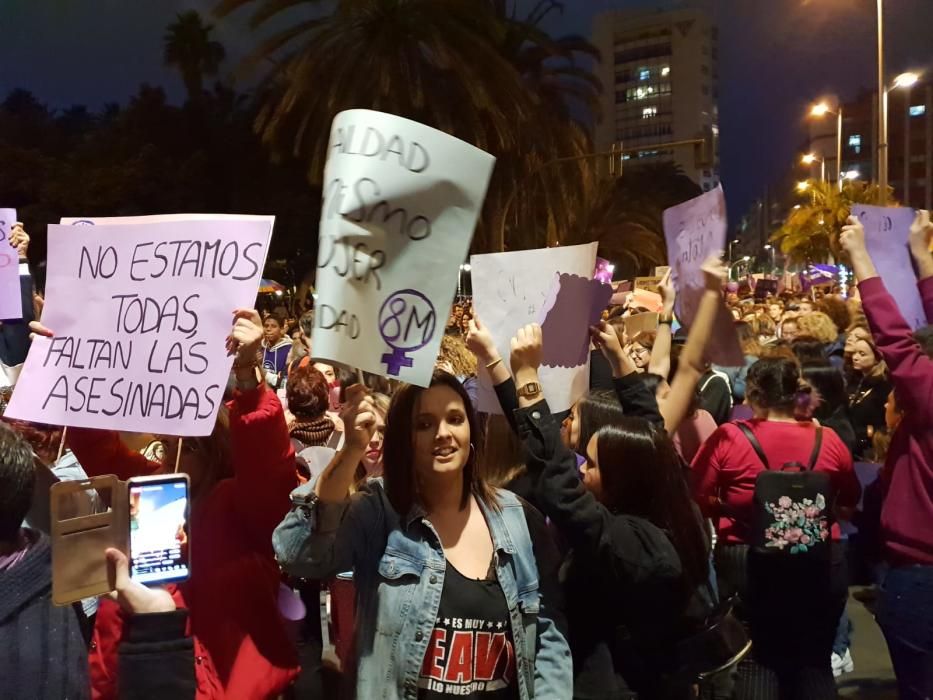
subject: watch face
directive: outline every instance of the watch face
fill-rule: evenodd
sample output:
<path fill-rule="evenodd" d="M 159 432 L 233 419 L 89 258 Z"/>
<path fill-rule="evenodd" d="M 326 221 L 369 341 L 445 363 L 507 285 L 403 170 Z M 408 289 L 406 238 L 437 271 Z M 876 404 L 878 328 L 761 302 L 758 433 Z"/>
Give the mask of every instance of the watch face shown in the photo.
<path fill-rule="evenodd" d="M 522 387 L 519 393 L 523 396 L 532 396 L 540 393 L 540 385 L 534 382 L 530 382 Z"/>

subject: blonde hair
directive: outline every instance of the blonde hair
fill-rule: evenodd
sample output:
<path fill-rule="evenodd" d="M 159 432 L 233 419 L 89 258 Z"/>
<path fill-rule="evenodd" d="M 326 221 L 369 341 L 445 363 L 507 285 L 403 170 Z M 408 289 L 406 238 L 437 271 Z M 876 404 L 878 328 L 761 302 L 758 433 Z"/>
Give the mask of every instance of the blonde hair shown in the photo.
<path fill-rule="evenodd" d="M 438 362 L 447 363 L 457 377 L 466 377 L 475 376 L 477 369 L 477 359 L 469 350 L 464 341 L 459 335 L 445 334 L 442 339 Z"/>
<path fill-rule="evenodd" d="M 805 314 L 798 318 L 798 328 L 800 335 L 804 335 L 811 336 L 825 345 L 833 343 L 838 339 L 839 331 L 836 325 L 828 315 L 822 312 L 815 311 L 810 313 Z"/>

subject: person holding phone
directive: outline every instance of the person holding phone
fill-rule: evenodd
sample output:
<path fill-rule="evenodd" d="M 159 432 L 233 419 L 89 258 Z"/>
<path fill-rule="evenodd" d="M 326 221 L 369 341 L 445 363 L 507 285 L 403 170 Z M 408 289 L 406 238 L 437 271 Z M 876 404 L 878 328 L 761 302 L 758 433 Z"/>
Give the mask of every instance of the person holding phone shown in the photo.
<path fill-rule="evenodd" d="M 263 331 L 259 314 L 254 309 L 236 309 L 226 347 L 234 356 L 235 390 L 232 400 L 220 409 L 212 435 L 198 438 L 161 437 L 166 449 L 163 461 L 158 464 L 127 448 L 116 431 L 70 428 L 67 442 L 89 475 L 116 474 L 122 481 L 137 476 L 172 473 L 176 465 L 191 478 L 191 577 L 185 582 L 167 587 L 179 607 L 190 610 L 191 635 L 196 653 L 197 698 L 254 698 L 274 696 L 284 691 L 298 673 L 298 658 L 277 605 L 280 577 L 270 543 L 273 530 L 288 510 L 288 494 L 296 485 L 295 460 L 278 397 L 261 380 L 258 365 Z M 122 618 L 115 604 L 103 599 L 96 619 L 90 662 L 94 697 L 103 700 L 114 698 L 120 679 L 116 653 L 123 637 Z M 34 322 L 33 332 L 50 336 L 52 331 Z"/>
<path fill-rule="evenodd" d="M 457 378 L 438 369 L 427 388 L 405 385 L 396 393 L 388 413 L 383 454 L 384 478 L 370 480 L 350 499 L 356 469 L 371 442 L 376 423 L 374 402 L 362 385 L 348 388 L 343 416 L 347 442 L 322 474 L 292 494 L 293 508 L 275 532 L 273 543 L 281 565 L 294 576 L 325 578 L 352 568 L 357 591 L 356 642 L 356 698 L 437 700 L 453 697 L 565 700 L 572 696 L 572 672 L 568 645 L 560 624 L 556 570 L 559 559 L 542 516 L 511 493 L 490 487 L 477 468 L 477 421 L 469 397 Z"/>

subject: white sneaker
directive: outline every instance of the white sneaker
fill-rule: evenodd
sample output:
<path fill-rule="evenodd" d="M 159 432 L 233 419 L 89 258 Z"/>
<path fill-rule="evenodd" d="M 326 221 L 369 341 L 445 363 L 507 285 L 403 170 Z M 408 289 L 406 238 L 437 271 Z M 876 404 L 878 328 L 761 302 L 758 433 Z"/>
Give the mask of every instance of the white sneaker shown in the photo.
<path fill-rule="evenodd" d="M 832 669 L 834 677 L 839 677 L 844 673 L 850 673 L 854 671 L 854 663 L 849 649 L 847 649 L 844 655 L 841 656 L 835 653 L 832 654 L 831 659 Z"/>

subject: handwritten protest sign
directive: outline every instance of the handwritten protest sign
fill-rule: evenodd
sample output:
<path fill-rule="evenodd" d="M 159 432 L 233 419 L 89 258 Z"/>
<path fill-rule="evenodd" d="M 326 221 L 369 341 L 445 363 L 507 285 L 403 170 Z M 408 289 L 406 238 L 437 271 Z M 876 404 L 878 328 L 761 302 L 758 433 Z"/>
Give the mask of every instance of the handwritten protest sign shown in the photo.
<path fill-rule="evenodd" d="M 20 290 L 19 269 L 19 257 L 17 251 L 10 243 L 9 238 L 13 224 L 17 221 L 16 209 L 0 208 L 0 319 L 11 320 L 17 320 L 22 318 L 22 303 Z"/>
<path fill-rule="evenodd" d="M 232 363 L 224 348 L 236 308 L 253 305 L 270 237 L 267 221 L 213 221 L 205 220 L 105 226 L 49 226 L 49 258 L 43 323 L 55 331 L 55 337 L 34 340 L 7 414 L 13 417 L 50 424 L 188 436 L 211 434 Z"/>
<path fill-rule="evenodd" d="M 592 276 L 596 257 L 597 243 L 581 245 L 471 256 L 470 260 L 474 293 L 473 303 L 476 314 L 489 330 L 502 357 L 509 358 L 511 339 L 520 327 L 539 321 L 541 312 L 548 300 L 555 278 L 562 273 L 588 278 Z M 558 412 L 568 410 L 589 387 L 588 361 L 576 367 L 540 367 L 540 374 L 544 393 L 552 410 Z M 502 413 L 486 374 L 480 372 L 478 398 L 480 410 L 491 413 Z M 580 315 L 589 313 L 589 307 L 579 310 Z"/>
<path fill-rule="evenodd" d="M 914 329 L 926 324 L 926 316 L 915 278 L 911 273 L 912 261 L 908 243 L 910 228 L 916 214 L 911 208 L 852 205 L 851 214 L 858 217 L 865 230 L 865 241 L 867 249 L 886 288 L 895 300 L 904 319 Z"/>
<path fill-rule="evenodd" d="M 727 230 L 725 201 L 722 187 L 718 187 L 686 202 L 667 209 L 663 213 L 663 221 L 668 253 L 668 261 L 672 271 L 672 280 L 677 294 L 675 311 L 680 322 L 688 329 L 694 321 L 705 287 L 702 265 L 706 258 L 712 254 L 720 254 L 725 246 Z M 743 359 L 732 317 L 725 305 L 721 302 L 707 350 L 707 357 L 712 361 L 723 366 L 742 366 Z"/>
<path fill-rule="evenodd" d="M 663 275 L 657 275 L 653 276 L 635 277 L 634 284 L 635 289 L 642 289 L 654 293 L 658 293 L 660 283 L 663 279 Z"/>
<path fill-rule="evenodd" d="M 467 254 L 495 160 L 492 156 L 447 134 L 406 119 L 370 110 L 351 110 L 338 114 L 333 122 L 324 179 L 324 194 L 319 235 L 316 317 L 312 341 L 315 356 L 423 386 L 429 384 L 458 280 L 459 267 Z"/>

